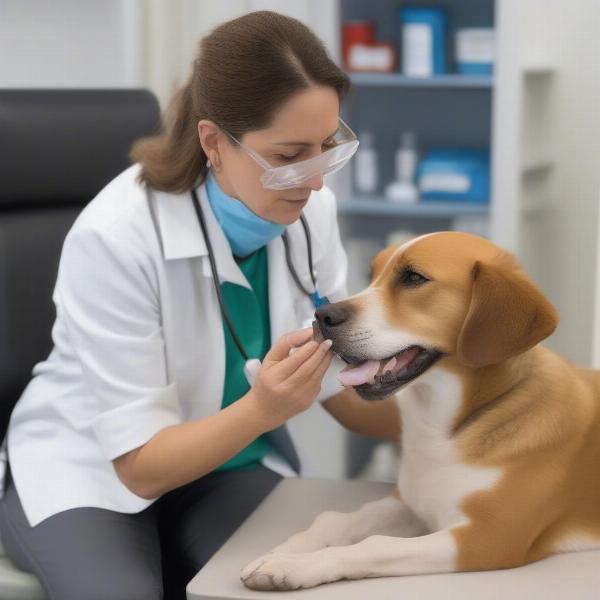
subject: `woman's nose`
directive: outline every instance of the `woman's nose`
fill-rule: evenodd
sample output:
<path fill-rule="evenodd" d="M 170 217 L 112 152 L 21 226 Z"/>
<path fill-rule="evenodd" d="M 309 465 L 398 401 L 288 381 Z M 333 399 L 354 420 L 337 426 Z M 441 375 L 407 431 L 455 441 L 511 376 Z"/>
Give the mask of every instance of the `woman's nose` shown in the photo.
<path fill-rule="evenodd" d="M 323 187 L 324 183 L 324 176 L 322 175 L 317 175 L 309 180 L 308 183 L 308 187 L 315 191 L 318 191 Z"/>

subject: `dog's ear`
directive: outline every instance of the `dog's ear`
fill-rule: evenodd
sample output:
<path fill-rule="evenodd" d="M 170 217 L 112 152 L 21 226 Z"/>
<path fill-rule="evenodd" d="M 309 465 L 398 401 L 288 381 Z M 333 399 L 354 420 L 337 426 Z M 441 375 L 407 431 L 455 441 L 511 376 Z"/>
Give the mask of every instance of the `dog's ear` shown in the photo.
<path fill-rule="evenodd" d="M 487 264 L 477 261 L 472 270 L 472 289 L 470 305 L 457 341 L 457 356 L 462 363 L 471 367 L 477 367 L 499 363 L 532 347 L 550 335 L 556 327 L 559 319 L 557 311 L 544 295 L 522 272 L 497 265 Z"/>

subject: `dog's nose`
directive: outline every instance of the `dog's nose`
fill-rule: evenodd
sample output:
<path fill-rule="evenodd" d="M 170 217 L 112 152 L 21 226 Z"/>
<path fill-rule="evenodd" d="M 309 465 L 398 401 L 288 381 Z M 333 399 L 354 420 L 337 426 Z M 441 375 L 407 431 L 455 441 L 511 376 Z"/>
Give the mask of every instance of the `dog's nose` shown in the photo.
<path fill-rule="evenodd" d="M 350 317 L 350 312 L 335 302 L 321 307 L 315 312 L 315 316 L 318 321 L 322 331 L 339 325 L 345 322 Z"/>

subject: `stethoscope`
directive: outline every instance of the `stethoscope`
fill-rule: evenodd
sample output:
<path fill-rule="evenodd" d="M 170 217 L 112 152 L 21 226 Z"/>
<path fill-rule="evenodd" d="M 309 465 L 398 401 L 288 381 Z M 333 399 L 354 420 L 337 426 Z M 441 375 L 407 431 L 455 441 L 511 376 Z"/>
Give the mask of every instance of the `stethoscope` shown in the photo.
<path fill-rule="evenodd" d="M 244 373 L 251 386 L 261 366 L 260 359 L 250 358 L 244 348 L 235 330 L 224 301 L 220 287 L 218 273 L 213 250 L 202 209 L 195 189 L 191 189 L 192 196 L 197 216 L 207 248 L 212 277 L 222 316 L 239 351 L 245 361 Z M 284 246 L 287 265 L 295 283 L 302 293 L 310 299 L 316 309 L 329 302 L 328 297 L 319 295 L 317 283 L 317 275 L 313 265 L 311 237 L 309 226 L 304 215 L 301 214 L 300 219 L 306 239 L 308 262 L 310 275 L 315 291 L 311 292 L 304 287 L 292 262 L 289 239 L 286 230 L 281 235 Z"/>

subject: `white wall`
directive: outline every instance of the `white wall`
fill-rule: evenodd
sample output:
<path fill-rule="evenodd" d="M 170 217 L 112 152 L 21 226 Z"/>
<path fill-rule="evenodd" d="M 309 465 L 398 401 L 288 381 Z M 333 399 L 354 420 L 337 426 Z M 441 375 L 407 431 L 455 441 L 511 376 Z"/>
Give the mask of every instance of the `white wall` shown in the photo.
<path fill-rule="evenodd" d="M 595 282 L 596 264 L 599 258 L 596 252 L 597 241 L 598 203 L 600 192 L 600 3 L 596 0 L 579 0 L 575 5 L 562 3 L 556 20 L 559 24 L 555 45 L 555 57 L 558 67 L 554 113 L 558 119 L 556 134 L 557 179 L 556 184 L 559 209 L 554 212 L 551 232 L 560 248 L 554 273 L 559 308 L 565 316 L 556 337 L 556 346 L 567 349 L 573 359 L 584 364 L 590 364 L 593 331 L 591 327 L 595 306 L 600 300 L 595 297 Z"/>
<path fill-rule="evenodd" d="M 0 0 L 0 87 L 120 87 L 139 86 L 141 82 L 140 40 L 141 28 L 139 0 L 104 0 L 100 2 L 92 0 Z"/>
<path fill-rule="evenodd" d="M 257 10 L 274 10 L 301 20 L 312 28 L 327 44 L 330 52 L 335 59 L 338 55 L 337 20 L 337 1 L 305 0 L 148 0 L 142 4 L 145 22 L 145 34 L 143 40 L 143 76 L 145 84 L 157 94 L 162 106 L 166 105 L 173 92 L 186 81 L 190 73 L 191 64 L 197 52 L 200 39 L 220 23 Z"/>
<path fill-rule="evenodd" d="M 594 285 L 596 269 L 597 208 L 600 185 L 600 39 L 597 33 L 600 26 L 600 0 L 579 0 L 575 3 L 565 0 L 496 0 L 500 43 L 494 100 L 494 123 L 493 146 L 494 166 L 493 239 L 501 245 L 516 252 L 526 270 L 556 306 L 561 316 L 559 327 L 546 343 L 549 347 L 576 362 L 589 366 L 591 359 L 595 305 Z"/>
<path fill-rule="evenodd" d="M 595 287 L 597 256 L 598 201 L 600 194 L 600 38 L 600 0 L 579 0 L 575 3 L 528 0 L 524 18 L 527 23 L 524 39 L 525 51 L 531 62 L 540 61 L 553 67 L 553 75 L 530 78 L 530 106 L 525 106 L 528 122 L 523 135 L 536 139 L 538 145 L 546 144 L 554 167 L 544 176 L 548 179 L 538 187 L 540 196 L 545 195 L 546 209 L 523 218 L 521 234 L 524 259 L 557 307 L 561 316 L 560 326 L 547 345 L 581 365 L 590 365 L 594 333 L 593 326 L 596 302 Z M 533 143 L 525 138 L 524 147 Z"/>

